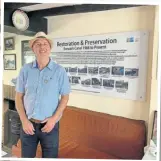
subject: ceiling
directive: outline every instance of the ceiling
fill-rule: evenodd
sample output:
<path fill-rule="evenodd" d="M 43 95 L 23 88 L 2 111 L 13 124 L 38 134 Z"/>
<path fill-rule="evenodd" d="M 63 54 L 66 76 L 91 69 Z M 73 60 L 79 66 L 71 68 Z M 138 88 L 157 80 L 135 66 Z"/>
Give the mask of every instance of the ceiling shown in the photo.
<path fill-rule="evenodd" d="M 36 4 L 23 7 L 18 8 L 20 9 L 27 12 L 35 11 L 47 9 L 52 8 L 60 7 L 67 6 L 72 6 L 76 4 L 73 4 L 69 3 L 71 4 L 67 3 L 69 4 L 57 3 L 45 3 L 43 4 Z"/>

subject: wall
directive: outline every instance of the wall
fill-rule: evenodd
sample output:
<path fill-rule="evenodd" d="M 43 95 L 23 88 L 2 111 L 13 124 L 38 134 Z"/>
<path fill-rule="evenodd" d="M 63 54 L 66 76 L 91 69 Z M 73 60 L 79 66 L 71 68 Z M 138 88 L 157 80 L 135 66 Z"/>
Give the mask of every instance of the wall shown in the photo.
<path fill-rule="evenodd" d="M 151 97 L 150 102 L 149 115 L 148 126 L 149 124 L 148 137 L 149 138 L 151 137 L 153 124 L 154 112 L 155 110 L 159 110 L 157 109 L 159 108 L 157 102 L 158 104 L 158 77 L 157 75 L 159 71 L 158 72 L 158 67 L 157 67 L 158 65 L 157 60 L 158 62 L 158 55 L 157 57 L 158 52 L 159 38 L 159 24 L 158 26 L 159 18 L 159 6 L 157 6 L 155 10 L 155 14 L 154 29 L 153 47 L 153 53 L 152 62 L 152 66 L 151 83 L 151 94 L 150 99 Z"/>
<path fill-rule="evenodd" d="M 55 16 L 49 18 L 48 27 L 49 35 L 53 38 L 65 37 L 80 36 L 95 34 L 118 32 L 134 31 L 139 30 L 146 30 L 150 31 L 150 35 L 149 52 L 148 71 L 147 82 L 147 100 L 144 102 L 134 101 L 107 97 L 90 95 L 88 94 L 81 94 L 77 92 L 72 92 L 70 98 L 69 105 L 75 106 L 92 110 L 121 116 L 134 119 L 139 119 L 144 120 L 148 123 L 150 103 L 151 79 L 152 58 L 153 52 L 153 40 L 154 26 L 155 6 L 147 6 L 145 7 L 139 7 L 123 9 L 105 11 L 89 13 L 74 14 L 70 15 Z"/>
<path fill-rule="evenodd" d="M 4 54 L 16 54 L 16 59 L 17 69 L 15 70 L 4 70 L 3 75 L 3 83 L 9 85 L 12 83 L 9 81 L 13 80 L 11 79 L 17 77 L 17 76 L 22 65 L 21 62 L 22 64 L 21 59 L 22 61 L 21 52 L 21 41 L 24 40 L 28 40 L 32 38 L 30 37 L 24 36 L 11 33 L 9 33 L 5 32 L 4 34 L 4 38 L 13 37 L 14 37 L 15 41 L 15 50 L 5 51 L 4 50 Z"/>
<path fill-rule="evenodd" d="M 149 44 L 149 59 L 148 63 L 147 90 L 147 99 L 145 102 L 126 100 L 117 98 L 98 96 L 74 92 L 71 93 L 70 98 L 68 105 L 76 106 L 80 108 L 84 108 L 95 111 L 102 112 L 134 119 L 145 120 L 150 129 L 148 129 L 148 136 L 150 136 L 152 124 L 152 116 L 154 109 L 156 107 L 156 100 L 154 96 L 156 97 L 157 81 L 155 76 L 157 63 L 156 64 L 157 50 L 157 45 L 158 41 L 156 37 L 157 33 L 156 31 L 158 21 L 155 17 L 157 10 L 154 6 L 148 6 L 144 7 L 139 7 L 98 12 L 89 13 L 75 14 L 66 15 L 50 17 L 48 23 L 48 27 L 49 35 L 53 38 L 65 37 L 80 36 L 95 34 L 118 32 L 134 31 L 139 30 L 146 30 L 150 31 Z M 31 38 L 24 36 L 15 36 L 16 40 L 16 50 L 11 52 L 3 52 L 6 54 L 12 53 L 16 53 L 17 57 L 17 71 L 4 71 L 4 77 L 3 75 L 4 84 L 9 84 L 10 80 L 17 75 L 21 66 L 21 40 L 26 40 Z M 4 37 L 9 37 L 12 35 L 5 32 Z"/>

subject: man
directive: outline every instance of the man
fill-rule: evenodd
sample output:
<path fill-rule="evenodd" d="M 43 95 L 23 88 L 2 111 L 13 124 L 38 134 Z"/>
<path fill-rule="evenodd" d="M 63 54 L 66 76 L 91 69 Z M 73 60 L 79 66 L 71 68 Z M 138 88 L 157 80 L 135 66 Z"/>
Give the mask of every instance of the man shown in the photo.
<path fill-rule="evenodd" d="M 16 98 L 15 96 L 16 107 L 22 123 L 22 128 L 20 137 L 22 145 L 22 157 L 27 158 L 34 158 L 36 155 L 37 146 L 40 141 L 42 149 L 42 158 L 58 158 L 59 134 L 59 121 L 66 106 L 69 98 L 70 89 L 70 85 L 68 77 L 64 68 L 54 62 L 50 59 L 50 55 L 52 46 L 52 40 L 48 39 L 46 33 L 40 32 L 36 34 L 34 39 L 30 40 L 29 44 L 36 56 L 36 60 L 34 62 L 26 64 L 20 71 L 19 75 L 17 79 L 16 90 Z M 59 100 L 59 96 L 62 98 Z"/>

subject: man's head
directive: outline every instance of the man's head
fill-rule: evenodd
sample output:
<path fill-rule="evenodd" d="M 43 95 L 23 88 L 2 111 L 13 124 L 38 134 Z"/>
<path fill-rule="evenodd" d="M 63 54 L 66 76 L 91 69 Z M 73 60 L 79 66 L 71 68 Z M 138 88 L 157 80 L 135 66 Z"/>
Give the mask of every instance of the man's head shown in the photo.
<path fill-rule="evenodd" d="M 52 41 L 46 37 L 48 36 L 43 32 L 38 32 L 32 40 L 30 40 L 29 44 L 31 49 L 32 49 L 36 56 L 36 57 L 40 58 L 49 57 L 49 56 L 51 52 L 52 45 Z"/>

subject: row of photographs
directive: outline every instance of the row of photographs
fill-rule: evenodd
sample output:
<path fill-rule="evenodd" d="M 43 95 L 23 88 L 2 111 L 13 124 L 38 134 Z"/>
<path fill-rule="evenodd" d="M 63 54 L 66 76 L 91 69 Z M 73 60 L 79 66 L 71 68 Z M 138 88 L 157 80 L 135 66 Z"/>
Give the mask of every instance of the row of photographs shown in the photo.
<path fill-rule="evenodd" d="M 125 68 L 122 66 L 105 67 L 90 67 L 84 66 L 83 68 L 77 67 L 65 67 L 66 72 L 68 73 L 79 74 L 83 74 L 88 75 L 86 74 L 97 75 L 110 75 L 110 74 L 114 76 L 122 76 L 126 75 L 124 76 L 138 77 L 139 73 L 139 69 L 135 68 Z"/>
<path fill-rule="evenodd" d="M 89 86 L 98 86 L 96 87 L 101 86 L 99 87 L 103 86 L 105 88 L 115 88 L 113 87 L 120 89 L 124 89 L 128 90 L 128 82 L 126 82 L 123 80 L 117 81 L 110 79 L 105 79 L 99 78 L 93 77 L 95 78 L 91 78 L 83 79 L 82 81 L 81 77 L 77 76 L 68 76 L 69 78 L 69 82 L 74 85 L 80 85 L 88 87 Z"/>

